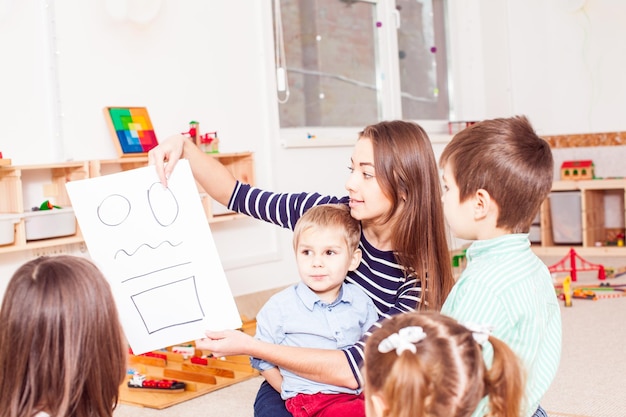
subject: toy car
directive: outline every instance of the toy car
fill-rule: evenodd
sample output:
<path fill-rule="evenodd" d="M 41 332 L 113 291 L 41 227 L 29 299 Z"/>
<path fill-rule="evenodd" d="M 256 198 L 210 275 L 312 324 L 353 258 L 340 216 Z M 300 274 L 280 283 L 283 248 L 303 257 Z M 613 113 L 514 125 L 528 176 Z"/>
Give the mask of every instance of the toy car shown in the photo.
<path fill-rule="evenodd" d="M 582 299 L 598 300 L 596 295 L 593 291 L 589 290 L 578 289 L 574 289 L 573 294 L 573 298 Z"/>

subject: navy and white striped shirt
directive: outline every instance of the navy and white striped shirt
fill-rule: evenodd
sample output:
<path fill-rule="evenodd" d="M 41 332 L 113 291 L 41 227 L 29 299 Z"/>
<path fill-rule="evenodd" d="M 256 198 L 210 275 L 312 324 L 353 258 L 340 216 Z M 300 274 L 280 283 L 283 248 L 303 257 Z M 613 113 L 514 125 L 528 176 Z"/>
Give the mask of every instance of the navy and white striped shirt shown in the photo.
<path fill-rule="evenodd" d="M 361 234 L 359 246 L 362 252 L 362 260 L 357 269 L 349 272 L 346 281 L 359 286 L 373 301 L 380 319 L 374 326 L 380 327 L 380 322 L 385 318 L 398 313 L 416 310 L 421 294 L 421 283 L 412 276 L 407 279 L 404 275 L 404 268 L 397 264 L 393 251 L 380 251 L 371 245 Z M 261 190 L 238 181 L 227 207 L 231 210 L 293 230 L 297 221 L 305 211 L 317 205 L 335 203 L 348 204 L 349 197 L 323 196 L 317 193 L 275 193 Z M 367 332 L 360 341 L 350 347 L 343 349 L 357 381 L 362 382 L 360 368 L 363 358 L 365 341 L 371 333 Z"/>

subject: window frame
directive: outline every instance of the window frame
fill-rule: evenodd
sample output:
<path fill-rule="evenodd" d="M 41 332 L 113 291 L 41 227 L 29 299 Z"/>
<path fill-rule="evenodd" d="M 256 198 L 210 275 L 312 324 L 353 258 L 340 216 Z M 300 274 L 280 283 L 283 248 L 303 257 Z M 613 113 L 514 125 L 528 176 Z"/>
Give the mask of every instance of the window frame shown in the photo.
<path fill-rule="evenodd" d="M 402 119 L 402 105 L 398 42 L 397 33 L 400 16 L 396 8 L 396 0 L 357 0 L 362 2 L 374 4 L 377 21 L 382 22 L 382 26 L 378 29 L 376 48 L 379 56 L 379 61 L 376 70 L 377 79 L 380 84 L 380 96 L 381 120 Z M 343 127 L 293 127 L 281 128 L 279 119 L 280 144 L 283 148 L 334 147 L 353 146 L 359 133 L 365 126 Z M 412 120 L 418 123 L 431 135 L 436 136 L 435 141 L 447 140 L 448 120 L 438 119 L 431 120 Z M 274 64 L 275 50 L 271 57 L 275 75 L 276 70 Z M 273 99 L 276 97 L 276 88 L 274 79 Z M 444 4 L 444 21 L 448 19 Z M 278 101 L 274 99 L 274 105 L 278 106 Z M 274 21 L 272 16 L 272 37 Z M 447 27 L 444 32 L 448 33 Z M 448 84 L 450 89 L 450 78 Z"/>

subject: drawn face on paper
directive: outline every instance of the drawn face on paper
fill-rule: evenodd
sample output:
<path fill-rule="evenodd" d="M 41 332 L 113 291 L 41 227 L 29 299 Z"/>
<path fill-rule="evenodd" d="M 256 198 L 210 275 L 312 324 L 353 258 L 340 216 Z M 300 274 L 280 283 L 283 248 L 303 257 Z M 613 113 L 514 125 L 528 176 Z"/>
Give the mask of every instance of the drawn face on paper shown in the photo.
<path fill-rule="evenodd" d="M 160 183 L 153 165 L 67 182 L 66 188 L 90 256 L 102 271 L 111 285 L 120 317 L 129 345 L 137 354 L 202 338 L 206 330 L 236 329 L 241 326 L 241 320 L 224 271 L 188 161 L 184 159 L 178 162 L 176 169 L 169 178 L 167 190 Z"/>
<path fill-rule="evenodd" d="M 110 250 L 113 264 L 121 264 L 120 271 L 128 272 L 127 276 L 119 277 L 119 282 L 130 295 L 130 299 L 140 316 L 146 329 L 149 334 L 174 326 L 202 320 L 205 315 L 199 300 L 195 276 L 188 268 L 192 261 L 185 255 L 183 234 L 176 226 L 182 211 L 172 191 L 155 182 L 148 189 L 146 193 L 133 193 L 133 195 L 109 194 L 102 199 L 97 208 L 97 218 L 106 231 L 114 231 L 119 236 L 126 236 L 125 241 L 113 241 Z M 134 241 L 128 238 L 135 236 L 139 239 Z M 172 299 L 174 294 L 178 294 L 177 299 Z M 145 229 L 137 231 L 137 227 Z"/>
<path fill-rule="evenodd" d="M 175 197 L 169 189 L 164 189 L 159 183 L 155 183 L 148 189 L 147 194 L 146 202 L 156 223 L 163 227 L 169 227 L 175 222 L 179 214 L 179 207 Z M 132 207 L 129 198 L 119 194 L 114 194 L 106 197 L 98 207 L 97 212 L 99 219 L 104 225 L 114 227 L 123 226 L 124 222 L 129 219 Z M 147 243 L 145 243 L 130 252 L 123 248 L 116 252 L 114 258 L 125 255 L 131 257 L 144 245 L 153 250 L 157 248 Z M 178 246 L 181 242 L 175 243 L 165 240 L 157 245 L 168 244 L 173 247 Z"/>

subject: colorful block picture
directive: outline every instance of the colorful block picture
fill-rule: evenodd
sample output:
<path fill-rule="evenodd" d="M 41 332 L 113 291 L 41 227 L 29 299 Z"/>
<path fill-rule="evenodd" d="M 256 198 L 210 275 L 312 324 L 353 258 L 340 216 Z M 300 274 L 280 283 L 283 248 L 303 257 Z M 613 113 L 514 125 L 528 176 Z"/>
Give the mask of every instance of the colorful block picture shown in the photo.
<path fill-rule="evenodd" d="M 135 156 L 145 154 L 158 144 L 148 112 L 145 107 L 106 107 L 104 111 L 109 127 L 114 138 L 114 142 L 120 156 L 131 155 Z"/>

